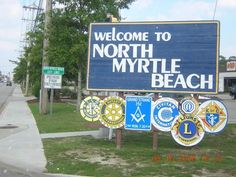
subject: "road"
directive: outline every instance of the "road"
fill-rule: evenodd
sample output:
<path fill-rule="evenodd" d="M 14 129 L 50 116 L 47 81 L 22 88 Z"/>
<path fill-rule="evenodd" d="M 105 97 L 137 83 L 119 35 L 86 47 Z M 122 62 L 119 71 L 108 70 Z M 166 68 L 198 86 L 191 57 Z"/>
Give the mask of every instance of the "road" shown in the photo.
<path fill-rule="evenodd" d="M 7 98 L 11 95 L 14 89 L 14 86 L 6 86 L 6 83 L 0 83 L 0 114 L 1 112 L 4 108 Z"/>
<path fill-rule="evenodd" d="M 236 100 L 233 100 L 232 97 L 230 97 L 228 93 L 223 93 L 225 94 L 221 94 L 217 95 L 218 99 L 219 97 L 222 102 L 223 102 L 227 109 L 229 116 L 228 122 L 230 123 L 234 123 L 235 125 L 236 121 Z"/>

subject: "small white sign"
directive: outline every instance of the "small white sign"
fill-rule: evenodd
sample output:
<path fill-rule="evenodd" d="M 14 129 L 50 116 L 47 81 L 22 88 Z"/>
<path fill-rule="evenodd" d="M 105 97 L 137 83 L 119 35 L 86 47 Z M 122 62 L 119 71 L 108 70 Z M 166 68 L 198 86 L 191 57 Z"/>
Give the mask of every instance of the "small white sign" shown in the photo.
<path fill-rule="evenodd" d="M 44 77 L 44 88 L 59 89 L 61 89 L 62 81 L 62 75 L 61 75 L 45 74 Z"/>
<path fill-rule="evenodd" d="M 236 61 L 228 61 L 227 64 L 227 71 L 236 71 Z"/>

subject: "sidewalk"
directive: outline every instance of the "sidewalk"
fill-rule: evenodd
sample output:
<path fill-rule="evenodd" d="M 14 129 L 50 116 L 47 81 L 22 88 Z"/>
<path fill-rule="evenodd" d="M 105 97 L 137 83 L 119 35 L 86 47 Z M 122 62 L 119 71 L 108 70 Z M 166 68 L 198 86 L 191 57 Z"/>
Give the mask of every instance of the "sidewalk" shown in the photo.
<path fill-rule="evenodd" d="M 0 116 L 0 159 L 3 163 L 11 165 L 25 170 L 31 172 L 42 172 L 46 171 L 45 167 L 47 162 L 44 153 L 42 142 L 33 116 L 28 106 L 19 86 L 16 87 L 5 108 Z"/>

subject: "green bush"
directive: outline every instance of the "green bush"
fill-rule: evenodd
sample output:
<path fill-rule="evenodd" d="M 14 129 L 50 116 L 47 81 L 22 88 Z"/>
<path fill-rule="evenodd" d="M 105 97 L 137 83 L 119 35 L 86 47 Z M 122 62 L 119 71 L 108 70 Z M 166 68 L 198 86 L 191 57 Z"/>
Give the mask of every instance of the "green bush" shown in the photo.
<path fill-rule="evenodd" d="M 40 91 L 40 87 L 41 87 L 40 81 L 35 81 L 32 89 L 32 93 L 35 97 L 39 98 L 40 94 L 39 96 Z"/>
<path fill-rule="evenodd" d="M 77 97 L 77 93 L 75 91 L 68 88 L 64 88 L 62 89 L 61 90 L 61 96 L 66 97 L 73 98 L 71 99 L 76 99 Z"/>

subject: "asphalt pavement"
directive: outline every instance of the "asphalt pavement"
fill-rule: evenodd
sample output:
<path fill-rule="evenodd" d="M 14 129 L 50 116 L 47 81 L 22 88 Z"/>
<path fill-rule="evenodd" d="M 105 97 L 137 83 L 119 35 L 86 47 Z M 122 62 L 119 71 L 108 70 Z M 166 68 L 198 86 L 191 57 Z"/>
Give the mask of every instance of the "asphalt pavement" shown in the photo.
<path fill-rule="evenodd" d="M 6 86 L 6 83 L 0 83 L 0 113 L 2 112 L 5 107 L 7 100 L 12 93 L 14 89 L 14 86 L 10 87 L 11 86 Z"/>
<path fill-rule="evenodd" d="M 235 124 L 236 124 L 236 101 L 234 98 L 233 100 L 231 96 L 229 96 L 229 93 L 221 93 L 217 95 L 217 96 L 224 104 L 225 105 L 229 115 L 228 116 L 228 123 Z"/>

